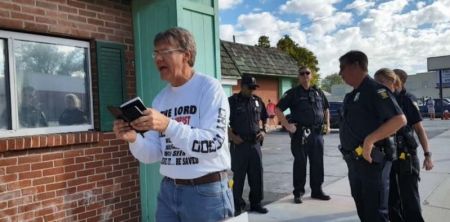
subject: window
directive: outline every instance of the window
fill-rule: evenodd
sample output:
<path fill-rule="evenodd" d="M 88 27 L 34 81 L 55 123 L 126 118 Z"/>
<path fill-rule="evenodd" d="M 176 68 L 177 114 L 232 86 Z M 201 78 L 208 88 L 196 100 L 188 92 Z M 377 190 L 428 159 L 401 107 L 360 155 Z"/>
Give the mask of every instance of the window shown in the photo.
<path fill-rule="evenodd" d="M 89 42 L 4 31 L 0 31 L 0 112 L 1 117 L 0 124 L 1 137 L 66 132 L 85 131 L 93 128 L 92 96 L 91 89 Z"/>

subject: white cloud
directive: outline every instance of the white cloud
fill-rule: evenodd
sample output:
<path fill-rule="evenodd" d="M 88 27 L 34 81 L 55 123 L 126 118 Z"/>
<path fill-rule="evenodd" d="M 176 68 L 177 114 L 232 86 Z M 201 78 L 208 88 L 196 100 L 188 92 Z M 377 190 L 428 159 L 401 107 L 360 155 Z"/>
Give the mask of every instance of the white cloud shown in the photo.
<path fill-rule="evenodd" d="M 368 0 L 370 1 L 362 0 L 356 0 L 349 4 L 343 9 L 348 10 L 353 10 L 357 11 L 359 15 L 360 15 L 364 14 L 367 10 L 375 5 L 375 2 Z"/>
<path fill-rule="evenodd" d="M 311 50 L 318 57 L 320 72 L 323 78 L 327 75 L 337 72 L 339 67 L 338 58 L 349 50 L 355 49 L 365 52 L 369 58 L 369 71 L 372 73 L 382 67 L 395 68 L 402 68 L 410 74 L 426 71 L 426 58 L 433 56 L 450 55 L 450 12 L 450 0 L 438 0 L 428 4 L 420 4 L 413 10 L 405 11 L 405 7 L 409 4 L 406 0 L 397 0 L 386 2 L 376 6 L 367 7 L 361 21 L 351 21 L 357 18 L 346 12 L 335 12 L 333 6 L 334 1 L 324 1 L 309 3 L 305 1 L 298 1 L 290 0 L 280 7 L 279 14 L 275 15 L 267 12 L 245 14 L 239 16 L 237 24 L 221 25 L 221 39 L 232 41 L 232 34 L 236 34 L 238 42 L 251 45 L 255 45 L 260 35 L 268 35 L 273 47 L 283 35 L 288 34 L 294 41 Z M 281 19 L 284 13 L 298 12 L 298 14 L 307 15 L 297 11 L 305 11 L 314 4 L 319 5 L 328 5 L 329 9 L 322 13 L 312 10 L 308 16 L 312 16 L 316 19 L 326 15 L 330 18 L 317 20 L 307 27 L 300 27 L 300 24 L 306 24 L 299 21 L 293 22 Z"/>
<path fill-rule="evenodd" d="M 239 4 L 242 3 L 242 0 L 219 0 L 219 9 L 222 10 L 230 9 Z"/>
<path fill-rule="evenodd" d="M 231 29 L 228 27 L 231 25 L 221 25 L 221 39 L 225 40 L 232 41 L 233 34 L 236 36 L 236 42 L 252 45 L 256 44 L 260 36 L 264 35 L 268 36 L 271 43 L 271 46 L 275 46 L 277 42 L 280 38 L 286 34 L 290 36 L 294 36 L 301 41 L 305 42 L 306 37 L 299 29 L 299 22 L 289 22 L 281 20 L 274 16 L 270 13 L 266 12 L 259 13 L 251 13 L 238 16 L 238 23 Z M 233 32 L 231 35 L 230 32 Z"/>
<path fill-rule="evenodd" d="M 307 16 L 312 19 L 315 19 L 323 17 L 330 16 L 337 10 L 333 6 L 333 4 L 338 2 L 341 0 L 316 0 L 312 1 L 298 0 L 288 0 L 286 3 L 280 6 L 280 11 L 288 13 L 293 13 Z"/>
<path fill-rule="evenodd" d="M 233 41 L 233 36 L 235 33 L 235 31 L 233 25 L 227 24 L 223 24 L 225 25 L 220 25 L 220 37 L 222 40 Z"/>
<path fill-rule="evenodd" d="M 423 8 L 426 4 L 425 2 L 421 1 L 417 2 L 416 5 L 417 9 L 419 9 Z"/>
<path fill-rule="evenodd" d="M 379 10 L 389 14 L 398 13 L 396 12 L 401 12 L 406 5 L 408 4 L 408 0 L 393 0 L 395 1 L 391 1 L 383 3 L 379 5 Z"/>
<path fill-rule="evenodd" d="M 350 13 L 343 12 L 339 12 L 334 15 L 330 17 L 323 19 L 314 21 L 310 28 L 308 30 L 313 36 L 322 35 L 335 30 L 340 25 L 346 25 L 351 24 L 352 18 L 352 14 Z"/>

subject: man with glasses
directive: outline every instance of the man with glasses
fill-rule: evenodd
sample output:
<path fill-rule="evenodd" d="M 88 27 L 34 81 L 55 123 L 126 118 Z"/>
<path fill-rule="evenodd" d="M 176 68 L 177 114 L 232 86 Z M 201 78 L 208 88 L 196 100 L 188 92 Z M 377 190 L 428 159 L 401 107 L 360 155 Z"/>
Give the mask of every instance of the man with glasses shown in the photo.
<path fill-rule="evenodd" d="M 287 91 L 282 97 L 277 105 L 275 112 L 281 123 L 291 135 L 291 151 L 294 157 L 293 172 L 294 198 L 294 202 L 298 204 L 302 203 L 302 197 L 305 193 L 306 173 L 307 160 L 309 157 L 310 169 L 310 177 L 311 197 L 315 199 L 324 200 L 332 199 L 322 191 L 322 184 L 324 180 L 324 172 L 323 157 L 324 147 L 323 134 L 330 132 L 329 115 L 329 105 L 327 99 L 322 91 L 315 86 L 311 85 L 312 77 L 311 70 L 307 67 L 299 67 L 298 77 L 299 85 Z M 289 122 L 283 113 L 289 107 L 291 114 Z"/>
<path fill-rule="evenodd" d="M 254 90 L 259 87 L 256 83 L 256 79 L 249 75 L 243 75 L 241 82 L 241 91 L 229 97 L 230 111 L 230 126 L 228 130 L 229 137 L 231 141 L 231 153 L 233 176 L 234 183 L 233 190 L 233 194 L 235 206 L 235 216 L 239 215 L 245 206 L 245 202 L 242 198 L 243 189 L 246 175 L 248 175 L 248 181 L 250 188 L 249 200 L 250 202 L 250 211 L 252 211 L 264 214 L 269 211 L 261 206 L 261 202 L 263 198 L 263 172 L 261 146 L 266 131 L 265 126 L 268 116 L 263 100 L 259 97 L 253 94 Z"/>
<path fill-rule="evenodd" d="M 343 114 L 339 131 L 341 144 L 340 149 L 348 167 L 348 175 L 352 196 L 354 200 L 360 220 L 374 222 L 389 221 L 388 214 L 389 175 L 391 169 L 393 154 L 395 149 L 389 137 L 406 124 L 406 119 L 391 92 L 385 87 L 377 82 L 368 75 L 368 58 L 362 51 L 350 51 L 339 58 L 340 66 L 340 74 L 345 83 L 353 87 L 353 91 L 345 95 L 343 106 Z"/>
<path fill-rule="evenodd" d="M 169 83 L 155 98 L 152 104 L 152 108 L 148 108 L 143 112 L 143 116 L 130 123 L 119 120 L 114 121 L 114 132 L 117 137 L 128 142 L 133 156 L 143 163 L 160 162 L 160 172 L 164 177 L 161 182 L 160 190 L 157 200 L 156 221 L 220 221 L 233 216 L 234 210 L 232 194 L 228 184 L 227 173 L 231 166 L 227 130 L 229 115 L 229 104 L 225 93 L 219 81 L 209 76 L 198 73 L 193 69 L 196 53 L 196 46 L 192 33 L 182 28 L 172 28 L 157 34 L 154 40 L 154 61 L 162 79 Z M 135 130 L 147 132 L 143 135 L 137 134 Z"/>

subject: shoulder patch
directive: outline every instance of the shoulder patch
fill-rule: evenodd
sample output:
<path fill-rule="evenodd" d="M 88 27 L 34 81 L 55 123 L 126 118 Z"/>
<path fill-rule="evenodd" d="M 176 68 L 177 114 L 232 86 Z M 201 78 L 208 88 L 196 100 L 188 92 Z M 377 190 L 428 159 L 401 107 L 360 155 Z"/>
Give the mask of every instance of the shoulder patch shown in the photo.
<path fill-rule="evenodd" d="M 377 94 L 379 95 L 381 99 L 387 99 L 389 96 L 387 91 L 385 90 L 387 89 L 381 88 L 377 90 Z"/>

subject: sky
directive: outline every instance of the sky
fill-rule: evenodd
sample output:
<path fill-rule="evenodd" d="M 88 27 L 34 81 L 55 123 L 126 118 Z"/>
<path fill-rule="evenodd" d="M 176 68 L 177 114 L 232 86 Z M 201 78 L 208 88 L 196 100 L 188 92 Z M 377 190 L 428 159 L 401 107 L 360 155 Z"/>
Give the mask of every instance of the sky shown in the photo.
<path fill-rule="evenodd" d="M 427 57 L 450 55 L 450 0 L 422 1 L 395 0 L 391 1 L 355 0 L 219 0 L 220 39 L 233 42 L 233 34 L 238 43 L 253 45 L 257 44 L 258 38 L 262 35 L 268 36 L 272 47 L 276 47 L 277 41 L 285 35 L 287 35 L 301 46 L 311 50 L 316 56 L 319 62 L 321 78 L 339 71 L 339 57 L 350 50 L 360 50 L 366 53 L 369 59 L 369 71 L 371 75 L 380 68 L 402 68 L 410 75 L 427 71 Z"/>

